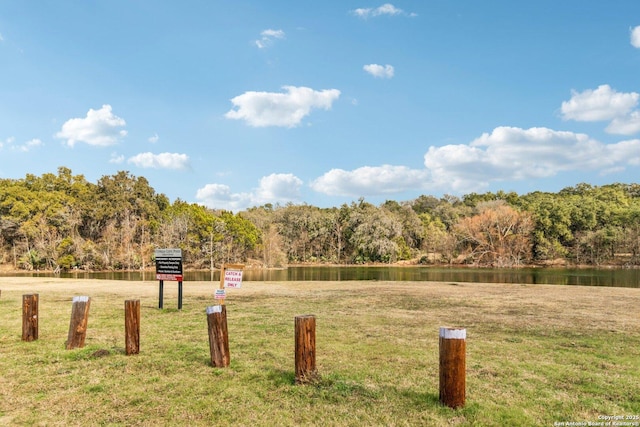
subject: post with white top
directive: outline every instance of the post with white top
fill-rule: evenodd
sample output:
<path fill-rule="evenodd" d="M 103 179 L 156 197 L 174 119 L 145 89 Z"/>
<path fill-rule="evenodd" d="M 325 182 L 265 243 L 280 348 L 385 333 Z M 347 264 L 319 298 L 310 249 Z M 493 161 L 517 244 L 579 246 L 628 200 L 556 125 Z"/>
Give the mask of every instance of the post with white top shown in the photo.
<path fill-rule="evenodd" d="M 75 296 L 72 301 L 72 310 L 68 336 L 68 338 L 65 345 L 67 350 L 84 347 L 85 342 L 90 304 L 90 298 L 87 296 Z"/>
<path fill-rule="evenodd" d="M 208 327 L 211 362 L 214 367 L 226 367 L 230 365 L 230 360 L 228 334 L 227 323 L 226 306 L 222 305 L 208 306 L 206 310 Z"/>
<path fill-rule="evenodd" d="M 465 406 L 466 390 L 466 329 L 456 328 L 441 327 L 439 337 L 439 400 L 444 405 L 453 408 L 459 408 Z"/>

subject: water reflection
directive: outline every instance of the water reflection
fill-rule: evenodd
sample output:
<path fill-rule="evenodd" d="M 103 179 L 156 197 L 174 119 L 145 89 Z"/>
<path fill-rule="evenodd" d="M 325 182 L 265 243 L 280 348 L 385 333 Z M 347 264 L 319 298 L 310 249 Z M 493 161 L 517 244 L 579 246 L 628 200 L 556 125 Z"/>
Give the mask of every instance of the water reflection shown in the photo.
<path fill-rule="evenodd" d="M 552 269 L 548 268 L 514 269 L 445 268 L 423 267 L 350 267 L 291 267 L 286 269 L 264 270 L 245 270 L 243 280 L 248 281 L 339 281 L 362 280 L 403 281 L 476 282 L 597 286 L 638 288 L 640 281 L 640 269 Z M 79 279 L 102 279 L 144 281 L 155 281 L 154 271 L 110 272 L 88 273 L 76 271 L 76 272 L 61 273 L 59 277 Z M 219 271 L 208 271 L 186 271 L 185 281 L 219 281 Z M 36 272 L 19 274 L 20 276 L 43 277 L 52 277 L 52 273 L 41 273 Z"/>

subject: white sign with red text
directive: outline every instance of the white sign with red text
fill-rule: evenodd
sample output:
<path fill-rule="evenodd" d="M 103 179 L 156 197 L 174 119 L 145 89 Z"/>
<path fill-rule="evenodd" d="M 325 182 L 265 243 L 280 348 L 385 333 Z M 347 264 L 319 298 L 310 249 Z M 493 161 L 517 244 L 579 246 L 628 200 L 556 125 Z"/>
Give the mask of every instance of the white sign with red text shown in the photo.
<path fill-rule="evenodd" d="M 224 274 L 224 288 L 240 288 L 242 281 L 243 270 L 225 269 Z"/>

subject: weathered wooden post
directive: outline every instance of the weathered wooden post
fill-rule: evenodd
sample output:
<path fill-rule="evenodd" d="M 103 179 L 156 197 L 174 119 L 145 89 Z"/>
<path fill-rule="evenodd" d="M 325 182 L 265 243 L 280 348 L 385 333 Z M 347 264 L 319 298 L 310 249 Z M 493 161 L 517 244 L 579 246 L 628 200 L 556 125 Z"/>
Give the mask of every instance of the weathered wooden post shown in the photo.
<path fill-rule="evenodd" d="M 140 300 L 125 300 L 125 350 L 127 355 L 139 354 L 140 348 Z"/>
<path fill-rule="evenodd" d="M 211 362 L 214 367 L 229 367 L 230 360 L 227 321 L 226 306 L 222 305 L 215 305 L 206 308 L 208 327 L 210 354 L 211 358 Z"/>
<path fill-rule="evenodd" d="M 66 342 L 66 348 L 67 350 L 84 347 L 88 322 L 88 318 L 91 299 L 87 296 L 77 296 L 72 298 L 72 310 L 68 334 L 68 338 Z"/>
<path fill-rule="evenodd" d="M 302 315 L 295 317 L 295 380 L 296 384 L 302 384 L 312 382 L 317 378 L 316 361 L 316 319 L 314 315 Z"/>
<path fill-rule="evenodd" d="M 27 295 L 23 295 L 23 307 L 22 330 L 22 341 L 34 341 L 38 339 L 38 304 L 39 294 L 29 294 Z"/>
<path fill-rule="evenodd" d="M 441 327 L 439 338 L 439 399 L 442 404 L 455 409 L 465 405 L 466 391 L 466 329 L 456 328 Z"/>

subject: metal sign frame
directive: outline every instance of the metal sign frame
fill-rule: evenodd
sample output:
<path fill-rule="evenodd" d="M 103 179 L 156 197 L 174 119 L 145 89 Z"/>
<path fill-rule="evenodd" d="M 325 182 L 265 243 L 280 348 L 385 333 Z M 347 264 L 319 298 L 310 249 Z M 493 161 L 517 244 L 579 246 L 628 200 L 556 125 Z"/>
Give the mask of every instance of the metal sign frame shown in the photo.
<path fill-rule="evenodd" d="M 177 248 L 172 248 L 170 249 L 157 249 L 154 251 L 156 270 L 156 278 L 159 282 L 159 301 L 158 308 L 163 309 L 163 300 L 164 282 L 165 280 L 178 282 L 178 309 L 182 310 L 183 280 L 182 249 Z"/>

